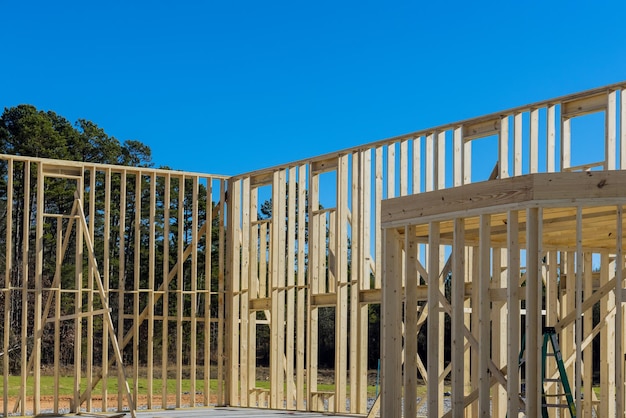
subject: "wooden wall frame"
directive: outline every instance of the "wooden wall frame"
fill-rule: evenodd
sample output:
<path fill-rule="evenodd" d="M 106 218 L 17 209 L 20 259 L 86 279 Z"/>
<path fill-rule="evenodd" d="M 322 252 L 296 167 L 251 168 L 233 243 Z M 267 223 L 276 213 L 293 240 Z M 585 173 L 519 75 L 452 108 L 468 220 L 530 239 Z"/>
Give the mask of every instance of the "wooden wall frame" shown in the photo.
<path fill-rule="evenodd" d="M 452 379 L 452 405 L 472 416 L 487 412 L 488 398 L 497 416 L 513 415 L 521 403 L 513 394 L 522 376 L 507 365 L 515 361 L 522 331 L 527 334 L 527 344 L 538 341 L 543 317 L 558 328 L 567 367 L 576 388 L 589 388 L 592 368 L 582 359 L 594 350 L 583 330 L 592 328 L 607 349 L 601 360 L 609 367 L 600 371 L 603 390 L 597 407 L 601 413 L 624 417 L 624 341 L 622 271 L 618 266 L 622 259 L 622 195 L 614 186 L 626 164 L 626 83 L 619 83 L 486 115 L 249 173 L 227 176 L 49 160 L 9 155 L 0 155 L 0 200 L 6 206 L 0 250 L 6 260 L 0 286 L 2 353 L 19 353 L 19 402 L 10 404 L 7 389 L 14 381 L 8 354 L 2 357 L 2 413 L 42 412 L 36 396 L 27 408 L 27 389 L 40 394 L 38 372 L 43 350 L 54 351 L 53 373 L 59 386 L 62 325 L 70 324 L 75 331 L 72 355 L 85 366 L 76 370 L 71 407 L 75 410 L 118 409 L 138 407 L 163 408 L 214 404 L 374 415 L 382 405 L 385 416 L 394 416 L 400 385 L 411 392 L 424 381 L 431 396 L 405 406 L 410 415 L 424 406 L 432 417 L 443 415 L 443 383 L 449 375 L 462 377 Z M 384 319 L 382 399 L 368 407 L 368 310 L 379 306 Z M 320 311 L 335 313 L 334 390 L 320 390 L 318 365 Z M 36 210 L 47 194 L 44 178 L 64 179 L 77 194 L 75 212 L 51 213 Z M 582 157 L 576 140 L 576 118 L 599 112 L 604 115 L 604 130 L 592 139 L 603 154 L 591 162 Z M 441 335 L 445 318 L 449 316 L 455 333 L 450 345 L 454 362 L 447 364 L 442 344 L 431 341 L 427 360 L 405 333 Z M 268 327 L 271 337 L 270 390 L 257 387 L 256 347 L 260 327 Z M 109 405 L 107 389 L 94 393 L 96 383 L 112 378 L 118 379 L 117 405 Z M 559 234 L 550 217 L 555 207 L 568 208 L 566 227 L 575 233 Z M 492 161 L 478 160 L 477 144 L 490 138 L 498 143 Z M 598 327 L 582 318 L 593 302 L 600 303 L 603 325 Z M 587 230 L 595 226 L 616 228 L 610 245 Z M 117 371 L 115 343 L 125 363 L 130 395 L 125 400 L 125 378 Z M 50 279 L 65 273 L 69 265 L 73 268 L 73 282 L 48 286 Z M 34 331 L 54 327 L 54 343 L 44 343 Z M 493 332 L 494 355 L 488 356 L 480 344 Z M 98 333 L 109 308 L 114 332 Z M 139 399 L 138 377 L 146 375 L 148 396 Z M 397 356 L 398 342 L 404 340 L 409 362 Z M 449 276 L 455 277 L 450 300 L 443 295 Z M 74 300 L 73 313 L 64 312 L 61 297 Z M 160 378 L 174 381 L 175 392 L 158 386 Z M 270 199 L 271 217 L 258 216 L 262 205 Z M 541 294 L 547 304 L 545 316 L 534 303 Z M 139 368 L 139 350 L 147 350 L 148 365 Z M 55 392 L 55 412 L 69 404 Z M 536 285 L 520 287 L 520 271 Z M 95 365 L 93 347 L 108 360 Z M 403 319 L 405 336 L 399 335 L 395 319 Z M 526 388 L 538 386 L 531 369 Z M 413 374 L 396 375 L 401 362 Z M 596 207 L 610 208 L 611 216 L 593 212 Z M 100 300 L 97 277 L 101 277 L 105 303 Z M 530 349 L 530 365 L 541 354 Z M 579 394 L 579 408 L 591 407 Z M 145 272 L 137 267 L 147 259 L 149 267 Z M 217 389 L 208 390 L 212 378 L 217 379 Z M 128 309 L 111 309 L 123 300 Z M 10 318 L 19 301 L 17 321 Z M 532 394 L 525 404 L 537 407 Z M 32 237 L 13 245 L 17 236 Z M 54 236 L 54 245 L 39 238 Z"/>

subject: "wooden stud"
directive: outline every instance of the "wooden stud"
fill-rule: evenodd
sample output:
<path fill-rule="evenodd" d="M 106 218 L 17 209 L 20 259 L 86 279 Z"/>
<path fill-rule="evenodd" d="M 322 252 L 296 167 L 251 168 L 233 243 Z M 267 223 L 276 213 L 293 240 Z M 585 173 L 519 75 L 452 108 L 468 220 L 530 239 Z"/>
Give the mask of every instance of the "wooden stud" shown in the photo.
<path fill-rule="evenodd" d="M 348 360 L 348 280 L 347 239 L 348 183 L 348 155 L 339 157 L 337 172 L 337 210 L 335 232 L 335 241 L 336 278 L 337 286 L 336 290 L 335 335 L 335 412 L 345 411 L 346 405 L 346 396 Z"/>
<path fill-rule="evenodd" d="M 513 151 L 513 175 L 516 176 L 522 175 L 523 162 L 522 161 L 523 121 L 523 113 L 519 112 L 514 115 L 514 135 L 513 142 L 514 140 Z"/>
<path fill-rule="evenodd" d="M 607 108 L 605 114 L 605 133 L 606 137 L 605 142 L 605 164 L 604 166 L 606 170 L 615 170 L 617 166 L 616 162 L 616 158 L 618 154 L 617 145 L 617 97 L 618 91 L 613 90 L 608 93 L 608 99 Z"/>
<path fill-rule="evenodd" d="M 155 322 L 154 318 L 155 300 L 154 290 L 155 286 L 156 238 L 156 229 L 155 225 L 156 213 L 156 174 L 151 172 L 150 179 L 149 227 L 148 225 L 149 244 L 148 249 L 149 253 L 148 258 L 148 278 L 147 301 L 149 309 L 148 318 L 147 363 L 148 361 L 147 374 L 147 388 L 148 394 L 147 403 L 148 409 L 153 409 L 153 397 L 154 387 L 153 383 L 154 375 L 154 336 Z"/>
<path fill-rule="evenodd" d="M 418 351 L 417 339 L 418 329 L 418 301 L 417 288 L 419 284 L 419 276 L 417 264 L 419 259 L 419 248 L 416 239 L 415 226 L 407 226 L 404 233 L 405 239 L 405 268 L 404 266 L 406 284 L 404 308 L 405 328 L 405 339 L 404 350 L 405 354 L 404 363 L 404 409 L 405 416 L 415 416 L 417 413 L 417 368 L 416 355 Z"/>
<path fill-rule="evenodd" d="M 13 282 L 12 284 L 13 252 L 12 244 L 13 230 L 13 188 L 14 168 L 13 159 L 7 160 L 7 189 L 6 193 L 7 199 L 6 209 L 5 264 L 4 289 L 3 288 L 4 298 L 4 330 L 10 329 L 10 309 L 11 305 L 9 302 L 13 297 L 12 292 Z M 3 410 L 4 416 L 8 416 L 9 412 L 9 401 L 8 397 L 9 381 L 9 355 L 3 355 Z M 9 353 L 10 337 L 10 332 L 4 332 L 3 345 L 3 353 Z M 57 395 L 54 399 L 58 399 Z"/>
<path fill-rule="evenodd" d="M 383 199 L 383 166 L 382 159 L 383 155 L 381 147 L 377 147 L 375 153 L 375 195 L 374 199 L 375 217 L 375 236 L 377 237 L 375 240 L 375 288 L 380 289 L 382 288 L 382 283 L 381 279 L 382 275 L 382 244 L 383 240 L 381 236 L 381 203 Z"/>
<path fill-rule="evenodd" d="M 287 292 L 286 312 L 285 357 L 286 365 L 285 369 L 286 377 L 286 409 L 291 410 L 295 409 L 294 401 L 296 397 L 296 387 L 294 379 L 295 372 L 294 367 L 295 351 L 295 329 L 296 327 L 295 318 L 296 313 L 295 284 L 295 258 L 296 250 L 295 246 L 296 240 L 296 203 L 297 199 L 296 188 L 297 180 L 296 178 L 297 168 L 292 166 L 288 171 L 287 208 L 287 229 L 286 244 L 287 248 L 286 261 L 286 280 Z"/>
<path fill-rule="evenodd" d="M 422 168 L 421 153 L 421 149 L 422 137 L 416 136 L 413 141 L 413 182 L 412 193 L 415 194 L 419 193 L 421 190 L 421 172 Z"/>
<path fill-rule="evenodd" d="M 491 264 L 490 260 L 491 244 L 490 238 L 491 230 L 491 220 L 489 215 L 480 215 L 479 262 L 478 284 L 479 292 L 479 308 L 478 315 L 479 321 L 478 340 L 485 344 L 491 339 L 490 332 L 490 303 L 489 292 L 491 272 Z M 490 399 L 490 389 L 491 387 L 488 370 L 488 365 L 490 352 L 486 347 L 482 347 L 479 351 L 478 376 L 480 385 L 479 388 L 479 415 L 485 417 L 490 415 L 491 406 Z"/>
<path fill-rule="evenodd" d="M 560 151 L 561 149 L 560 167 L 562 171 L 566 170 L 571 167 L 571 119 L 569 118 L 563 117 L 561 123 L 561 138 Z"/>
<path fill-rule="evenodd" d="M 296 405 L 298 410 L 305 410 L 305 398 L 304 394 L 305 382 L 305 368 L 306 364 L 305 351 L 306 330 L 305 317 L 305 309 L 307 305 L 306 298 L 307 290 L 305 286 L 306 282 L 305 248 L 306 226 L 305 220 L 307 208 L 306 187 L 307 169 L 306 165 L 301 165 L 298 170 L 298 185 L 297 189 L 298 197 L 297 203 L 298 229 L 297 238 L 298 242 L 297 261 L 297 314 L 296 348 L 297 352 L 296 359 L 296 385 L 297 389 L 296 400 Z"/>
<path fill-rule="evenodd" d="M 605 325 L 600 332 L 600 347 L 604 347 L 600 351 L 600 402 L 598 412 L 599 416 L 616 416 L 615 402 L 616 396 L 616 382 L 615 378 L 616 370 L 616 365 L 612 363 L 615 357 L 615 346 L 613 342 L 615 339 L 615 317 L 610 317 L 610 314 L 616 309 L 615 298 L 615 293 L 611 292 L 602 298 L 600 302 L 600 320 L 607 317 Z M 609 281 L 611 273 L 616 271 L 616 263 L 609 260 L 609 255 L 606 251 L 601 254 L 600 271 L 600 282 L 601 286 L 606 285 Z"/>
<path fill-rule="evenodd" d="M 225 323 L 225 298 L 226 294 L 225 279 L 226 274 L 225 269 L 225 258 L 224 251 L 220 250 L 218 256 L 218 340 L 217 344 L 218 350 L 218 389 L 217 391 L 218 403 L 221 406 L 229 403 L 228 391 L 223 391 L 227 384 L 224 367 L 226 359 L 224 339 Z M 218 224 L 219 222 L 218 233 L 218 248 L 223 249 L 226 241 L 225 227 L 224 206 L 227 202 L 226 195 L 226 180 L 220 180 L 220 202 L 222 202 L 222 207 L 219 213 Z M 229 213 L 231 212 L 229 203 Z"/>
<path fill-rule="evenodd" d="M 502 116 L 500 123 L 500 129 L 498 139 L 498 150 L 499 154 L 498 161 L 499 174 L 498 178 L 500 179 L 509 177 L 509 116 Z"/>
<path fill-rule="evenodd" d="M 162 390 L 161 395 L 162 399 L 161 404 L 162 409 L 168 409 L 168 392 L 167 388 L 169 363 L 169 291 L 167 291 L 167 286 L 163 286 L 164 290 L 162 298 L 163 313 L 162 328 L 161 369 Z M 170 219 L 170 215 L 171 203 L 170 199 L 171 191 L 171 176 L 169 173 L 165 176 L 164 183 L 163 214 L 164 219 Z M 168 283 L 168 274 L 170 270 L 169 261 L 169 257 L 163 257 L 163 271 L 162 284 Z M 163 239 L 163 254 L 170 254 L 170 239 Z M 163 231 L 164 238 L 170 236 L 170 222 L 164 222 Z M 212 234 L 207 234 L 207 238 Z"/>
<path fill-rule="evenodd" d="M 435 134 L 432 133 L 426 136 L 426 144 L 425 167 L 425 192 L 435 190 L 435 173 L 436 147 L 435 142 L 436 138 Z"/>
<path fill-rule="evenodd" d="M 507 257 L 508 261 L 507 278 L 507 303 L 508 311 L 507 320 L 508 332 L 507 355 L 507 392 L 508 400 L 507 409 L 507 416 L 513 417 L 519 415 L 520 405 L 519 395 L 520 391 L 520 376 L 518 364 L 518 354 L 520 350 L 520 289 L 519 285 L 520 279 L 520 256 L 519 233 L 519 211 L 509 211 L 507 217 L 507 234 L 508 238 L 507 247 Z"/>
<path fill-rule="evenodd" d="M 394 143 L 387 146 L 387 169 L 386 167 L 387 189 L 386 198 L 388 199 L 396 196 L 396 188 L 395 173 L 396 169 L 395 166 L 396 158 L 395 156 L 396 144 Z"/>
<path fill-rule="evenodd" d="M 125 281 L 126 275 L 125 264 L 126 256 L 125 252 L 126 224 L 126 209 L 127 177 L 125 169 L 120 176 L 120 203 L 119 210 L 120 214 L 119 225 L 119 234 L 118 238 L 119 242 L 118 265 L 119 265 L 118 274 L 118 306 L 117 331 L 118 329 L 117 337 L 118 341 L 122 341 L 124 337 L 125 324 L 124 326 L 125 304 L 124 298 L 126 285 Z M 117 401 L 119 411 L 123 409 L 123 398 L 119 395 Z M 118 372 L 118 384 L 118 388 L 123 387 L 122 375 Z M 118 371 L 124 367 L 123 363 L 117 363 Z"/>
<path fill-rule="evenodd" d="M 427 361 L 428 381 L 427 387 L 428 405 L 428 413 L 429 417 L 441 417 L 443 410 L 443 385 L 439 380 L 439 376 L 442 370 L 439 346 L 443 336 L 440 333 L 440 322 L 442 322 L 439 303 L 440 281 L 440 259 L 439 255 L 440 247 L 440 225 L 436 222 L 430 222 L 429 228 L 428 269 L 428 292 L 429 320 L 427 325 L 428 347 L 428 357 Z"/>
<path fill-rule="evenodd" d="M 615 291 L 616 308 L 615 319 L 614 359 L 616 388 L 615 400 L 616 417 L 620 418 L 624 418 L 625 414 L 625 408 L 624 361 L 624 345 L 622 344 L 624 336 L 624 310 L 623 269 L 624 265 L 623 242 L 623 205 L 618 205 L 616 209 L 616 232 L 615 257 L 616 263 L 615 278 L 616 282 Z"/>
<path fill-rule="evenodd" d="M 133 262 L 133 346 L 133 395 L 136 399 L 139 394 L 139 364 L 140 324 L 137 317 L 140 309 L 140 292 L 141 270 L 141 255 L 140 251 L 141 245 L 141 210 L 142 206 L 141 202 L 142 194 L 142 173 L 135 173 L 135 185 L 134 189 L 135 193 L 134 224 L 133 237 L 134 235 Z M 180 334 L 179 355 L 182 360 L 182 324 L 179 324 L 181 330 Z M 182 307 L 182 295 L 178 305 Z M 182 319 L 182 311 L 180 315 Z M 182 393 L 182 385 L 180 388 Z M 179 373 L 181 369 L 179 366 Z"/>
<path fill-rule="evenodd" d="M 406 196 L 408 193 L 408 145 L 409 139 L 405 139 L 400 142 L 400 196 Z"/>
<path fill-rule="evenodd" d="M 191 316 L 190 323 L 190 351 L 189 355 L 190 369 L 190 404 L 196 406 L 196 398 L 197 361 L 196 350 L 197 346 L 198 322 L 197 316 L 198 310 L 198 245 L 199 239 L 198 235 L 199 209 L 199 179 L 196 175 L 191 178 L 192 196 L 191 219 L 191 246 L 192 250 L 191 257 L 190 286 L 191 295 L 190 299 L 191 303 L 190 316 Z"/>
<path fill-rule="evenodd" d="M 103 263 L 103 282 L 104 290 L 107 300 L 110 300 L 110 256 L 111 220 L 111 168 L 106 168 L 104 174 L 104 225 L 103 248 Z M 108 365 L 109 355 L 109 332 L 102 332 L 102 398 L 102 411 L 108 411 L 108 379 L 109 369 Z M 56 235 L 61 235 L 58 231 Z"/>
<path fill-rule="evenodd" d="M 453 158 L 454 176 L 454 186 L 456 187 L 460 186 L 464 184 L 464 154 L 465 148 L 463 138 L 463 127 L 461 126 L 454 129 L 454 135 L 453 139 L 454 143 L 454 154 Z"/>
<path fill-rule="evenodd" d="M 383 233 L 385 242 L 384 249 L 384 259 L 381 314 L 382 313 L 381 323 L 386 325 L 381 326 L 381 409 L 388 418 L 398 418 L 402 417 L 401 404 L 402 370 L 401 351 L 402 332 L 401 328 L 402 318 L 401 305 L 398 301 L 401 293 L 402 269 L 402 250 L 398 235 L 394 229 L 384 229 Z"/>
<path fill-rule="evenodd" d="M 241 196 L 242 180 L 236 180 L 229 183 L 229 198 L 230 200 L 228 224 L 230 246 L 231 250 L 229 254 L 228 264 L 230 269 L 229 274 L 229 279 L 225 288 L 230 306 L 226 313 L 226 322 L 229 328 L 228 337 L 225 352 L 229 354 L 226 358 L 227 364 L 227 374 L 228 394 L 227 403 L 240 402 L 239 381 L 239 366 L 240 348 L 239 344 L 240 330 L 239 318 L 240 314 L 240 270 L 241 228 Z"/>
<path fill-rule="evenodd" d="M 41 390 L 40 384 L 41 376 L 41 356 L 40 356 L 42 345 L 41 338 L 43 325 L 41 318 L 42 313 L 43 273 L 43 259 L 44 207 L 43 203 L 44 199 L 44 188 L 45 178 L 43 174 L 43 165 L 37 164 L 37 188 L 35 206 L 36 204 L 36 218 L 35 247 L 36 257 L 35 268 L 34 317 L 34 322 L 33 326 L 35 336 L 32 350 L 34 362 L 33 373 L 33 412 L 36 416 L 40 413 L 41 405 L 40 406 Z M 24 310 L 21 315 L 27 316 Z M 25 397 L 22 402 L 25 403 Z"/>
<path fill-rule="evenodd" d="M 452 351 L 451 355 L 452 361 L 452 406 L 453 412 L 455 418 L 460 418 L 464 417 L 465 340 L 463 336 L 464 321 L 465 277 L 466 268 L 465 261 L 465 223 L 463 218 L 455 218 L 454 223 L 454 240 L 452 252 L 452 281 L 451 292 L 452 296 L 451 339 Z M 407 348 L 407 353 L 411 353 Z"/>
<path fill-rule="evenodd" d="M 550 104 L 547 109 L 547 126 L 546 161 L 546 172 L 551 173 L 556 171 L 555 163 L 556 159 L 556 141 L 557 143 L 556 134 L 556 105 Z"/>
<path fill-rule="evenodd" d="M 255 347 L 251 346 L 249 340 L 251 329 L 250 316 L 255 314 L 250 312 L 249 307 L 250 293 L 249 289 L 250 285 L 250 257 L 251 239 L 250 235 L 251 221 L 251 203 L 250 178 L 244 178 L 241 182 L 242 193 L 241 196 L 241 251 L 240 271 L 241 279 L 240 314 L 240 339 L 239 343 L 240 351 L 240 358 L 242 362 L 250 360 L 249 352 L 256 351 Z M 250 379 L 249 368 L 241 364 L 240 371 L 241 388 L 240 403 L 241 406 L 249 406 L 249 389 L 255 385 Z"/>
<path fill-rule="evenodd" d="M 529 152 L 529 173 L 537 173 L 539 170 L 538 166 L 539 144 L 539 109 L 532 109 L 530 112 L 530 129 Z"/>
<path fill-rule="evenodd" d="M 435 185 L 437 190 L 445 189 L 446 185 L 445 176 L 445 171 L 446 167 L 445 164 L 446 136 L 446 132 L 442 131 L 437 134 L 436 162 L 436 166 L 435 171 L 436 178 Z"/>
<path fill-rule="evenodd" d="M 591 393 L 593 390 L 593 361 L 589 361 L 593 356 L 593 344 L 583 347 L 582 340 L 580 345 L 582 354 L 582 379 L 583 383 L 581 388 L 584 398 L 580 412 L 582 416 L 588 416 L 592 414 L 593 406 Z M 592 255 L 588 250 L 583 253 L 583 269 L 582 274 L 583 278 L 583 282 L 581 298 L 587 298 L 593 292 L 592 275 Z M 581 299 L 581 311 L 583 312 L 582 323 L 583 330 L 588 330 L 593 329 L 593 319 L 591 310 L 585 310 L 582 304 L 583 299 Z"/>
<path fill-rule="evenodd" d="M 582 346 L 583 312 L 582 308 L 583 296 L 583 274 L 584 266 L 583 259 L 582 214 L 582 207 L 576 207 L 576 260 L 575 281 L 576 285 L 575 302 L 576 315 L 575 330 L 575 346 L 576 360 L 575 377 L 576 397 L 575 399 L 577 411 L 582 411 L 582 390 L 583 385 L 582 376 Z"/>
<path fill-rule="evenodd" d="M 86 355 L 86 369 L 85 373 L 86 377 L 87 395 L 86 407 L 87 411 L 91 411 L 93 406 L 92 398 L 91 394 L 92 390 L 93 374 L 93 363 L 94 361 L 93 350 L 90 346 L 94 340 L 94 331 L 93 333 L 94 320 L 93 315 L 89 315 L 86 320 L 88 348 Z M 93 243 L 95 236 L 95 216 L 96 192 L 96 171 L 95 167 L 91 167 L 89 171 L 89 179 L 90 183 L 89 190 L 89 224 L 88 233 Z M 88 287 L 87 300 L 88 310 L 92 310 L 94 302 L 94 267 L 88 264 L 87 289 Z"/>
<path fill-rule="evenodd" d="M 541 355 L 541 343 L 540 339 L 541 329 L 541 294 L 540 269 L 541 238 L 539 225 L 541 217 L 539 209 L 535 208 L 526 209 L 526 263 L 527 267 L 526 276 L 526 343 L 526 412 L 527 416 L 541 416 L 541 365 L 540 361 Z"/>

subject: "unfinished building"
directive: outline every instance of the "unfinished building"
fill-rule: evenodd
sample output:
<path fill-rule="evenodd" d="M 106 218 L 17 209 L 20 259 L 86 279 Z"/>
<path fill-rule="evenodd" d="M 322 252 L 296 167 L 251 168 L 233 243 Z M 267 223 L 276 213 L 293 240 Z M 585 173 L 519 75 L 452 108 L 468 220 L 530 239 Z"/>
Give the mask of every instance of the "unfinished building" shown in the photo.
<path fill-rule="evenodd" d="M 150 169 L 89 164 L 1 155 L 3 215 L 0 246 L 5 274 L 1 281 L 3 414 L 42 414 L 41 370 L 52 376 L 53 411 L 125 410 L 228 405 L 375 415 L 379 408 L 383 417 L 416 416 L 419 410 L 430 416 L 540 416 L 545 409 L 591 416 L 624 416 L 623 208 L 626 194 L 626 96 L 620 83 L 233 177 Z M 371 350 L 370 307 L 381 308 L 382 393 L 373 406 L 368 396 L 368 354 Z M 320 383 L 320 326 L 332 313 L 333 361 L 332 385 Z M 269 386 L 259 381 L 257 347 L 262 335 L 269 340 Z M 63 397 L 64 359 L 72 358 L 71 395 Z M 450 385 L 451 409 L 444 409 L 444 385 Z M 451 333 L 446 338 L 445 321 L 451 321 Z M 64 196 L 63 201 L 50 201 L 49 195 Z M 562 361 L 548 355 L 560 351 Z"/>

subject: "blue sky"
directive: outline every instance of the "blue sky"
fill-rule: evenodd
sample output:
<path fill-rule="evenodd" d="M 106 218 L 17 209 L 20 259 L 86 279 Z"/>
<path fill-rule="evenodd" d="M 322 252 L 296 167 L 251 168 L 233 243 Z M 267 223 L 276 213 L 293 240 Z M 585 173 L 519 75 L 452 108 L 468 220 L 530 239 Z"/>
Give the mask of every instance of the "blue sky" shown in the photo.
<path fill-rule="evenodd" d="M 626 80 L 626 1 L 433 2 L 383 1 L 240 1 L 152 2 L 6 1 L 0 8 L 1 59 L 0 64 L 0 109 L 27 102 L 42 110 L 53 110 L 73 122 L 80 118 L 91 120 L 120 140 L 137 139 L 151 146 L 155 165 L 218 174 L 237 174 L 329 152 L 372 141 L 586 89 Z"/>

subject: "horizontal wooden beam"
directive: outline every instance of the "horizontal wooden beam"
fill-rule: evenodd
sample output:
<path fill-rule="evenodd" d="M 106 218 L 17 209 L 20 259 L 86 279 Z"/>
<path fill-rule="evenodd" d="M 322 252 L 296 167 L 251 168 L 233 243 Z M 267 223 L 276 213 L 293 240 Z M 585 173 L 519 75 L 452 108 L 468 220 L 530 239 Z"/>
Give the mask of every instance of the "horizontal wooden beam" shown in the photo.
<path fill-rule="evenodd" d="M 429 221 L 448 219 L 457 216 L 466 216 L 478 214 L 488 208 L 495 210 L 509 209 L 517 207 L 521 209 L 538 205 L 556 205 L 563 202 L 573 206 L 577 202 L 593 201 L 594 205 L 602 204 L 604 199 L 615 205 L 615 199 L 623 199 L 626 203 L 626 191 L 623 186 L 626 182 L 626 171 L 593 171 L 593 172 L 547 173 L 532 174 L 487 182 L 476 183 L 454 188 L 395 198 L 383 201 L 381 205 L 381 221 L 383 228 L 396 227 L 408 224 L 423 224 Z"/>

